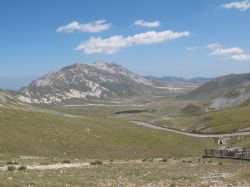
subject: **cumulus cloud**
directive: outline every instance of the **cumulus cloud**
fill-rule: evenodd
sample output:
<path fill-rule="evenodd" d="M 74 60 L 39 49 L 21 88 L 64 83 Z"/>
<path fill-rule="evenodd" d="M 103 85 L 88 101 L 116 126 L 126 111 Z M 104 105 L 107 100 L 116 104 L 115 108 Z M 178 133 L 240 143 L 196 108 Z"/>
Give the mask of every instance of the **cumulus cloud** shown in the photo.
<path fill-rule="evenodd" d="M 211 52 L 210 55 L 223 56 L 237 54 L 242 54 L 244 52 L 241 48 L 235 47 L 231 47 L 233 48 L 218 48 Z"/>
<path fill-rule="evenodd" d="M 118 49 L 124 47 L 128 45 L 127 41 L 121 36 L 117 35 L 106 39 L 103 39 L 99 37 L 97 38 L 91 37 L 91 39 L 87 41 L 83 42 L 78 46 L 77 45 L 76 50 L 81 51 L 83 51 L 84 54 L 89 55 L 102 53 L 105 54 L 111 54 L 115 53 Z"/>
<path fill-rule="evenodd" d="M 221 44 L 217 43 L 211 43 L 211 44 L 204 46 L 207 48 L 211 50 L 210 55 L 215 56 L 222 56 L 226 57 L 231 60 L 238 61 L 250 61 L 250 54 L 246 54 L 242 48 L 236 47 L 226 48 L 222 48 Z"/>
<path fill-rule="evenodd" d="M 222 5 L 223 8 L 230 9 L 237 9 L 243 11 L 244 11 L 250 8 L 250 0 L 247 0 L 243 1 L 237 1 Z"/>
<path fill-rule="evenodd" d="M 116 52 L 121 48 L 130 46 L 141 45 L 149 44 L 158 43 L 183 37 L 188 37 L 191 33 L 187 31 L 181 32 L 174 32 L 170 30 L 166 30 L 161 32 L 151 31 L 130 36 L 124 37 L 120 35 L 116 35 L 109 38 L 103 39 L 99 37 L 96 38 L 92 37 L 87 41 L 85 41 L 79 44 L 75 49 L 82 52 L 87 55 L 100 54 L 100 53 L 105 54 L 112 54 Z"/>
<path fill-rule="evenodd" d="M 224 49 L 220 43 L 215 42 L 204 46 L 196 46 L 187 48 L 187 50 L 194 50 L 204 48 L 202 49 L 206 48 L 210 51 L 209 55 L 212 56 L 217 56 L 225 58 L 229 60 L 240 61 L 250 61 L 250 54 L 246 54 L 243 49 L 238 47 L 225 48 Z"/>
<path fill-rule="evenodd" d="M 143 20 L 136 20 L 134 23 L 134 25 L 146 27 L 155 27 L 153 28 L 158 27 L 160 26 L 160 22 L 158 21 L 150 22 Z"/>
<path fill-rule="evenodd" d="M 231 60 L 240 61 L 250 61 L 250 54 L 237 54 L 239 55 L 234 55 L 230 57 Z"/>
<path fill-rule="evenodd" d="M 111 24 L 106 22 L 106 20 L 96 20 L 98 21 L 86 23 L 82 24 L 76 21 L 74 21 L 66 25 L 58 27 L 56 31 L 59 32 L 72 32 L 76 31 L 83 32 L 88 32 L 93 33 L 100 32 L 106 30 L 108 30 L 111 26 Z"/>

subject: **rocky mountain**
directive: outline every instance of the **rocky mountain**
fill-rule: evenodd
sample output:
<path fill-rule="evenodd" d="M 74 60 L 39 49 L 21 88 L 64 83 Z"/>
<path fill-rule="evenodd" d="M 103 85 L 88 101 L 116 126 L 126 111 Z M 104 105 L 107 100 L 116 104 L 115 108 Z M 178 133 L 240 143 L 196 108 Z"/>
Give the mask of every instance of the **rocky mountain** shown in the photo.
<path fill-rule="evenodd" d="M 153 83 L 149 80 L 143 77 L 131 72 L 125 68 L 120 65 L 111 63 L 102 62 L 98 62 L 93 64 L 76 64 L 65 67 L 58 71 L 52 72 L 34 81 L 28 86 L 23 88 L 19 91 L 18 98 L 22 101 L 28 103 L 44 103 L 48 104 L 53 103 L 57 103 L 74 99 L 85 99 L 87 100 L 93 98 L 125 97 L 139 95 L 152 94 L 155 90 Z"/>
<path fill-rule="evenodd" d="M 247 74 L 231 74 L 229 75 L 216 78 L 202 85 L 198 88 L 193 91 L 188 95 L 187 94 L 187 98 L 200 99 L 210 100 L 212 102 L 211 103 L 207 109 L 208 110 L 220 110 L 225 108 L 229 108 L 240 105 L 249 101 L 250 99 L 250 73 L 245 73 Z"/>

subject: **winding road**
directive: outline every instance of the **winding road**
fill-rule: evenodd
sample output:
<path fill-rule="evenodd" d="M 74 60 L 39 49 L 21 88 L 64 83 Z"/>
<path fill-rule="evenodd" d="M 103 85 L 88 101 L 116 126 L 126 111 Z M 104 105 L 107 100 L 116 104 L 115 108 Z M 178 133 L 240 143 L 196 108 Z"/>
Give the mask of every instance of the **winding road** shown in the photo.
<path fill-rule="evenodd" d="M 167 131 L 176 133 L 184 135 L 193 137 L 206 138 L 215 138 L 213 137 L 220 138 L 228 137 L 239 136 L 245 136 L 250 135 L 250 131 L 234 132 L 230 133 L 216 134 L 205 134 L 197 133 L 187 132 L 179 130 L 166 127 L 162 127 L 157 125 L 153 123 L 145 122 L 146 121 L 132 120 L 134 121 L 129 121 L 129 122 L 139 126 L 141 126 L 152 129 L 159 130 Z"/>

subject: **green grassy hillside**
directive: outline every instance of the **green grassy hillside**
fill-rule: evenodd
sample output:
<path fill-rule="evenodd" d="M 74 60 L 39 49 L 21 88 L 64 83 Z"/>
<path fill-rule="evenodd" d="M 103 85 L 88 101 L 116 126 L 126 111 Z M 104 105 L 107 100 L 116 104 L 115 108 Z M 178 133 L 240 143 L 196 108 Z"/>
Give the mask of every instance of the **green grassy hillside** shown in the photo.
<path fill-rule="evenodd" d="M 98 158 L 102 159 L 121 158 L 134 158 L 157 157 L 171 157 L 194 156 L 200 156 L 205 148 L 214 147 L 213 140 L 209 139 L 200 139 L 183 136 L 172 133 L 163 132 L 135 126 L 123 120 L 100 117 L 92 118 L 85 117 L 79 118 L 75 118 L 58 115 L 52 115 L 40 112 L 35 112 L 12 109 L 0 108 L 0 151 L 2 157 L 9 156 L 17 156 L 24 155 L 33 156 L 56 157 L 81 158 Z"/>
<path fill-rule="evenodd" d="M 174 119 L 166 120 L 160 120 L 156 121 L 156 123 L 167 126 L 172 127 L 179 129 L 190 131 L 200 132 L 205 133 L 220 133 L 233 132 L 241 130 L 249 130 L 250 126 L 250 106 L 245 106 L 243 107 L 239 107 L 222 111 L 205 113 L 199 116 L 183 117 Z"/>

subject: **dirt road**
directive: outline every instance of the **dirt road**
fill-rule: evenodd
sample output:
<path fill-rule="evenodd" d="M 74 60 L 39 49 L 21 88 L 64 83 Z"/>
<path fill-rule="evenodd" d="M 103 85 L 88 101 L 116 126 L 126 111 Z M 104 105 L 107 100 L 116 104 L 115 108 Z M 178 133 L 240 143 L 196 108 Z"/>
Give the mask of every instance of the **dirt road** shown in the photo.
<path fill-rule="evenodd" d="M 234 132 L 230 133 L 216 134 L 207 134 L 195 133 L 182 131 L 177 129 L 173 129 L 171 128 L 158 126 L 157 124 L 147 122 L 143 121 L 138 121 L 134 120 L 129 122 L 132 123 L 136 125 L 141 126 L 152 129 L 159 130 L 167 131 L 176 133 L 188 136 L 204 138 L 213 137 L 221 138 L 226 137 L 241 136 L 245 136 L 250 135 L 250 131 Z"/>

